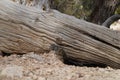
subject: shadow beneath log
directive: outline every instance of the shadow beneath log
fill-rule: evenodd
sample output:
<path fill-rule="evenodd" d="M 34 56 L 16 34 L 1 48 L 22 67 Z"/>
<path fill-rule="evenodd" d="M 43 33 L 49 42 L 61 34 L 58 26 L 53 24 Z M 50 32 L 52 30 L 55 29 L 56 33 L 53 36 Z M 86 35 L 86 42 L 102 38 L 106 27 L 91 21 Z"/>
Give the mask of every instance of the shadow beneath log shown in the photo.
<path fill-rule="evenodd" d="M 18 55 L 20 57 L 22 57 L 25 53 L 16 54 L 17 53 L 7 53 L 3 51 L 1 51 L 0 56 L 4 57 L 8 57 L 15 54 Z"/>
<path fill-rule="evenodd" d="M 11 55 L 11 53 L 7 53 L 3 51 L 2 50 L 0 54 L 2 57 L 9 56 Z"/>
<path fill-rule="evenodd" d="M 108 66 L 105 64 L 93 62 L 89 63 L 84 61 L 78 61 L 71 59 L 67 59 L 69 58 L 65 59 L 64 58 L 64 63 L 68 65 L 72 65 L 79 66 L 84 67 L 82 66 L 93 67 L 97 67 L 106 68 Z"/>

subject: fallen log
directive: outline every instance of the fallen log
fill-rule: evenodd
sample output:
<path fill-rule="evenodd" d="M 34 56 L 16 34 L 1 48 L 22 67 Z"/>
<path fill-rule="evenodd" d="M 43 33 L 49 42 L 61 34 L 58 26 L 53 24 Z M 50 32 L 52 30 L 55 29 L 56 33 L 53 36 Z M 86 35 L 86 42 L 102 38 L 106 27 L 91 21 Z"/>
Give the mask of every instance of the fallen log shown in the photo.
<path fill-rule="evenodd" d="M 76 62 L 76 64 L 82 63 L 91 64 L 105 64 L 114 68 L 120 68 L 120 32 L 111 30 L 105 27 L 104 27 L 81 20 L 78 19 L 72 16 L 67 15 L 59 12 L 55 10 L 51 10 L 50 12 L 41 12 L 37 9 L 33 7 L 27 7 L 23 5 L 20 5 L 8 0 L 0 0 L 0 50 L 1 52 L 12 53 L 18 53 L 37 52 L 35 53 L 47 52 L 51 50 L 51 47 L 55 49 L 58 54 L 58 55 L 62 55 L 62 57 L 67 56 L 67 60 Z"/>

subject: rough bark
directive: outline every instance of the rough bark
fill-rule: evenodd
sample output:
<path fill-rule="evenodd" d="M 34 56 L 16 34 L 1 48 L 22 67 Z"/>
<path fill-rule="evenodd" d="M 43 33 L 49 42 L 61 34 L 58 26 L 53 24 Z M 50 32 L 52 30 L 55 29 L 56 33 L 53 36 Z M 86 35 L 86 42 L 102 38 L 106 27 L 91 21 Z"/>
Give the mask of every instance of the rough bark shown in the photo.
<path fill-rule="evenodd" d="M 38 52 L 43 52 L 50 51 L 51 47 L 52 46 L 52 48 L 59 48 L 55 50 L 57 51 L 55 52 L 59 52 L 58 55 L 68 56 L 66 60 L 72 61 L 70 62 L 75 61 L 77 65 L 78 64 L 82 62 L 88 64 L 99 64 L 99 63 L 108 65 L 109 66 L 116 68 L 120 68 L 120 32 L 110 30 L 110 29 L 81 20 L 74 18 L 76 17 L 66 15 L 59 12 L 55 10 L 51 10 L 51 12 L 40 12 L 38 9 L 30 7 L 24 7 L 26 6 L 16 4 L 8 0 L 0 0 L 0 51 L 2 51 L 8 53 L 17 53 Z M 52 45 L 59 45 L 57 47 L 53 47 Z"/>

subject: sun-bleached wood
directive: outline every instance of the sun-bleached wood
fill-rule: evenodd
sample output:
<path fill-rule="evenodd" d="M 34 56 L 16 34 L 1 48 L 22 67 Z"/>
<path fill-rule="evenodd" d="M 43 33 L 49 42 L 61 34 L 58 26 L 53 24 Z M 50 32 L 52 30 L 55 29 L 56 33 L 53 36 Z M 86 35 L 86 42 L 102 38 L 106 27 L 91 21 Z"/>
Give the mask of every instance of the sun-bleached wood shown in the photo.
<path fill-rule="evenodd" d="M 61 46 L 65 53 L 68 58 L 76 61 L 79 62 L 94 63 L 99 63 L 106 64 L 109 66 L 116 68 L 120 68 L 120 32 L 118 31 L 114 31 L 104 27 L 97 25 L 81 20 L 78 19 L 72 16 L 67 15 L 59 12 L 55 10 L 50 10 L 50 12 L 41 12 L 37 9 L 33 7 L 27 7 L 23 5 L 20 5 L 8 0 L 0 0 L 0 51 L 1 51 L 9 53 L 19 53 L 36 52 L 38 53 L 43 52 L 50 51 L 50 48 L 51 44 L 55 44 Z"/>

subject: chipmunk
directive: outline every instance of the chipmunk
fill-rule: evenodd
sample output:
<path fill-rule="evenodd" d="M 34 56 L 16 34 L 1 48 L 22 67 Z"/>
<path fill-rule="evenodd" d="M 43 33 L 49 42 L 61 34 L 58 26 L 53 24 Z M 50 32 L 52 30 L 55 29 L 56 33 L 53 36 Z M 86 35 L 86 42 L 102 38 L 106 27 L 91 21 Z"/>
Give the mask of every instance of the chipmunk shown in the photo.
<path fill-rule="evenodd" d="M 112 16 L 107 19 L 102 25 L 103 26 L 108 27 L 106 28 L 110 28 L 110 25 L 114 22 L 120 19 L 120 15 L 118 14 L 116 14 Z"/>

